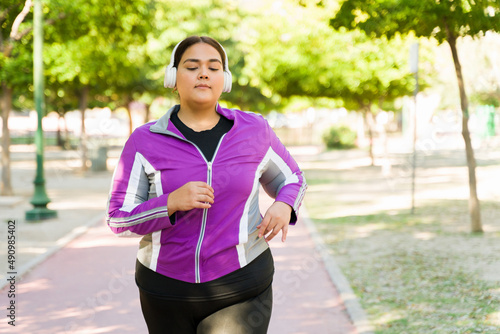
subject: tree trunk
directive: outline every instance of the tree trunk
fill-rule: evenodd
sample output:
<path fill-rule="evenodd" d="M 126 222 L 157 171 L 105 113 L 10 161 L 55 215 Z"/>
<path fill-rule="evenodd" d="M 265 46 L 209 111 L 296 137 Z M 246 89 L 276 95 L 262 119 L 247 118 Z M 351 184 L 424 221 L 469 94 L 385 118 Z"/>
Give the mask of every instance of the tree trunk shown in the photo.
<path fill-rule="evenodd" d="M 60 136 L 60 140 L 59 144 L 63 150 L 67 150 L 71 149 L 71 147 L 69 139 L 69 132 L 67 127 L 67 123 L 64 110 L 60 110 L 58 113 L 59 117 L 58 122 L 58 142 Z M 63 124 L 63 129 L 61 129 L 61 120 Z"/>
<path fill-rule="evenodd" d="M 374 122 L 373 115 L 371 112 L 371 108 L 367 107 L 364 112 L 367 125 L 368 125 L 369 143 L 369 152 L 371 160 L 371 166 L 375 166 L 375 161 L 373 149 L 374 137 L 373 139 L 374 126 Z"/>
<path fill-rule="evenodd" d="M 57 136 L 57 145 L 62 149 L 64 149 L 65 145 L 64 140 L 62 134 L 60 122 L 63 116 L 62 117 L 62 113 L 58 113 L 58 117 Z"/>
<path fill-rule="evenodd" d="M 11 174 L 10 151 L 10 134 L 8 126 L 8 120 L 11 108 L 12 108 L 12 89 L 4 83 L 2 83 L 1 111 L 2 121 L 2 155 L 1 159 L 2 171 L 2 180 L 0 190 L 0 196 L 11 196 L 14 194 L 11 182 Z"/>
<path fill-rule="evenodd" d="M 470 134 L 468 126 L 469 115 L 468 106 L 468 100 L 465 90 L 461 67 L 458 56 L 456 45 L 457 38 L 450 29 L 447 27 L 448 42 L 450 46 L 454 62 L 459 89 L 462 113 L 462 134 L 465 144 L 468 169 L 469 185 L 470 194 L 469 203 L 469 211 L 471 219 L 471 231 L 474 233 L 483 233 L 480 212 L 480 205 L 477 194 L 476 169 L 476 162 L 471 142 Z"/>
<path fill-rule="evenodd" d="M 145 104 L 145 111 L 144 124 L 145 124 L 149 122 L 150 114 L 150 109 L 151 105 L 149 104 Z"/>
<path fill-rule="evenodd" d="M 132 114 L 131 112 L 130 105 L 127 103 L 125 106 L 129 120 L 129 135 L 131 135 L 133 131 L 133 123 Z"/>
<path fill-rule="evenodd" d="M 79 98 L 79 109 L 81 113 L 81 120 L 82 118 L 81 127 L 80 147 L 81 155 L 81 171 L 88 171 L 88 158 L 87 137 L 85 127 L 85 112 L 88 106 L 88 102 L 89 88 L 88 86 L 84 86 L 81 90 Z"/>
<path fill-rule="evenodd" d="M 64 139 L 65 145 L 64 149 L 66 150 L 70 150 L 73 149 L 71 142 L 70 134 L 68 129 L 68 125 L 67 121 L 65 117 L 66 114 L 63 114 L 62 119 L 63 117 L 64 127 Z"/>

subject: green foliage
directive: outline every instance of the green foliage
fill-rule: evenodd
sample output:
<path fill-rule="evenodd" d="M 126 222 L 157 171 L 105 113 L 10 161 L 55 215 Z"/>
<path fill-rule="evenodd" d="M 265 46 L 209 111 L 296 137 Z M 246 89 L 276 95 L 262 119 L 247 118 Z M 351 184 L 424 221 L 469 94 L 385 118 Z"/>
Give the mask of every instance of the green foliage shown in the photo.
<path fill-rule="evenodd" d="M 348 127 L 344 125 L 339 125 L 341 126 L 336 126 L 332 127 L 328 130 L 326 132 L 323 136 L 323 140 L 326 145 L 328 149 L 347 149 L 352 148 L 356 146 L 356 132 L 352 130 Z"/>
<path fill-rule="evenodd" d="M 163 86 L 163 74 L 173 48 L 178 41 L 192 34 L 210 35 L 219 40 L 226 48 L 234 81 L 232 93 L 222 95 L 221 100 L 244 109 L 265 112 L 272 110 L 288 110 L 287 105 L 295 97 L 306 97 L 314 105 L 317 98 L 341 101 L 348 109 L 360 109 L 370 105 L 381 105 L 413 92 L 414 80 L 408 72 L 407 56 L 409 44 L 413 38 L 401 38 L 394 30 L 388 36 L 396 38 L 378 40 L 371 38 L 371 30 L 367 34 L 351 30 L 351 26 L 333 31 L 329 25 L 331 13 L 339 11 L 337 1 L 288 1 L 257 4 L 245 8 L 237 2 L 229 0 L 199 0 L 188 2 L 177 0 L 123 0 L 85 1 L 45 0 L 44 4 L 45 32 L 45 47 L 44 54 L 48 107 L 53 110 L 75 109 L 78 105 L 78 95 L 83 86 L 90 86 L 90 106 L 99 105 L 119 106 L 134 100 L 152 101 L 155 96 L 170 94 Z M 14 96 L 24 95 L 29 100 L 32 75 L 31 49 L 32 37 L 29 33 L 15 44 L 16 57 L 0 56 L 0 78 L 18 89 Z M 8 41 L 8 28 L 22 7 L 22 3 L 8 0 L 9 15 L 2 19 L 2 41 Z M 340 19 L 350 3 L 353 9 L 357 2 L 345 1 L 335 20 Z M 22 29 L 30 29 L 33 19 L 29 13 L 22 25 Z M 373 16 L 377 8 L 372 2 L 367 2 L 366 12 Z M 364 17 L 364 12 L 355 9 L 355 18 Z M 389 10 L 385 6 L 382 0 L 381 5 L 384 13 Z"/>
<path fill-rule="evenodd" d="M 76 108 L 78 104 L 79 91 L 86 86 L 90 87 L 90 107 L 104 103 L 111 104 L 115 107 L 130 102 L 132 95 L 145 92 L 148 81 L 142 68 L 148 61 L 148 56 L 140 51 L 152 26 L 151 22 L 156 4 L 147 0 L 89 1 L 78 0 L 56 6 L 60 0 L 52 0 L 48 6 L 48 15 L 63 17 L 46 29 L 47 40 L 45 54 L 47 86 L 52 92 L 58 92 L 47 97 L 48 103 L 55 109 L 71 105 Z"/>
<path fill-rule="evenodd" d="M 497 92 L 479 92 L 471 96 L 471 101 L 476 104 L 479 105 L 489 105 L 493 106 L 497 108 L 500 107 L 500 91 L 495 91 Z"/>
<path fill-rule="evenodd" d="M 31 84 L 33 76 L 32 71 L 33 66 L 32 57 L 32 37 L 30 33 L 32 28 L 32 23 L 22 22 L 16 32 L 11 36 L 12 30 L 16 17 L 22 10 L 24 6 L 24 1 L 6 0 L 2 0 L 0 15 L 0 82 L 13 89 L 17 89 L 24 88 Z M 28 13 L 26 17 L 28 21 L 32 19 L 32 14 Z"/>
<path fill-rule="evenodd" d="M 342 27 L 349 29 L 359 28 L 371 35 L 378 37 L 385 36 L 390 39 L 400 33 L 405 34 L 413 31 L 417 37 L 434 37 L 441 43 L 449 38 L 449 32 L 457 36 L 478 36 L 489 30 L 500 31 L 500 0 L 467 1 L 455 0 L 446 1 L 426 0 L 407 0 L 403 1 L 385 0 L 374 1 L 354 0 L 346 0 L 342 4 L 340 9 L 330 23 L 336 30 Z"/>
<path fill-rule="evenodd" d="M 409 40 L 400 38 L 392 40 L 374 40 L 360 32 L 334 31 L 328 26 L 330 12 L 336 9 L 333 3 L 317 6 L 304 3 L 299 6 L 284 2 L 279 6 L 271 4 L 264 17 L 255 17 L 245 20 L 243 27 L 242 44 L 246 46 L 245 63 L 241 78 L 260 88 L 263 94 L 271 99 L 281 100 L 296 96 L 306 96 L 312 98 L 327 98 L 341 100 L 347 108 L 357 110 L 410 94 L 414 88 L 414 81 L 409 72 L 407 60 Z"/>

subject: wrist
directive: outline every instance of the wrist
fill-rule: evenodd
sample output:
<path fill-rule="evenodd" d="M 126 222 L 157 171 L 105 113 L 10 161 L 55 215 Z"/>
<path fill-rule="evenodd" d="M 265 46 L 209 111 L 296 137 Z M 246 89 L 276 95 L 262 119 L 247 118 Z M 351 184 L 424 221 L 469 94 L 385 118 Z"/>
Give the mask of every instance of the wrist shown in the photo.
<path fill-rule="evenodd" d="M 169 193 L 167 196 L 167 207 L 168 215 L 170 216 L 176 212 L 177 210 L 177 206 L 176 208 L 174 197 L 170 195 L 172 195 L 172 193 Z"/>
<path fill-rule="evenodd" d="M 275 201 L 275 203 L 280 203 L 278 204 L 289 209 L 290 210 L 290 214 L 293 210 L 292 206 L 291 206 L 287 203 L 280 201 Z"/>

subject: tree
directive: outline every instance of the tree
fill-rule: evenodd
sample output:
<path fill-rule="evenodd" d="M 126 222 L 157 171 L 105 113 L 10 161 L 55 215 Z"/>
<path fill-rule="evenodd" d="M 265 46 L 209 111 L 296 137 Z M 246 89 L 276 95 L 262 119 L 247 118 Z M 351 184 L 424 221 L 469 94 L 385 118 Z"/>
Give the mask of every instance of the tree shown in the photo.
<path fill-rule="evenodd" d="M 500 31 L 500 0 L 480 0 L 476 1 L 462 0 L 407 0 L 403 1 L 385 0 L 374 1 L 352 0 L 345 0 L 336 15 L 330 22 L 333 28 L 361 29 L 370 35 L 377 37 L 385 36 L 390 39 L 399 34 L 407 34 L 412 32 L 418 37 L 433 37 L 440 43 L 447 42 L 450 47 L 455 67 L 458 84 L 462 114 L 462 134 L 465 144 L 468 169 L 470 195 L 469 202 L 469 208 L 472 232 L 483 232 L 480 214 L 480 204 L 477 196 L 476 173 L 476 164 L 468 127 L 469 113 L 469 103 L 465 89 L 464 80 L 456 46 L 457 38 L 465 36 L 481 36 L 487 31 Z"/>
<path fill-rule="evenodd" d="M 33 64 L 32 35 L 33 25 L 31 9 L 33 5 L 33 0 L 26 0 L 23 2 L 11 0 L 6 0 L 1 4 L 6 6 L 0 10 L 0 77 L 2 94 L 0 107 L 2 111 L 2 120 L 3 124 L 2 139 L 2 170 L 1 195 L 10 195 L 13 193 L 11 184 L 10 161 L 10 134 L 8 126 L 8 122 L 9 114 L 13 106 L 13 98 L 20 96 L 29 101 L 32 101 L 32 95 L 27 88 L 33 87 Z M 56 23 L 64 18 L 66 13 L 63 11 L 45 15 L 44 27 L 51 27 Z M 63 1 L 58 3 L 60 5 L 67 4 Z"/>
<path fill-rule="evenodd" d="M 370 140 L 370 155 L 374 164 L 372 128 L 373 115 L 382 104 L 411 93 L 412 87 L 407 58 L 408 41 L 400 38 L 391 41 L 373 40 L 361 32 L 340 31 L 333 33 L 328 24 L 328 19 L 323 8 L 305 5 L 276 8 L 269 12 L 267 20 L 257 18 L 248 22 L 245 31 L 247 35 L 245 42 L 249 44 L 247 49 L 261 49 L 261 52 L 250 52 L 244 57 L 247 65 L 243 73 L 271 99 L 289 98 L 293 96 L 303 96 L 319 98 L 325 97 L 341 100 L 348 109 L 362 112 L 368 125 Z"/>
<path fill-rule="evenodd" d="M 32 83 L 32 61 L 31 56 L 32 52 L 31 33 L 32 27 L 24 23 L 26 18 L 32 16 L 30 12 L 32 5 L 32 1 L 28 0 L 24 3 L 17 1 L 12 0 L 3 2 L 3 7 L 0 11 L 0 64 L 1 100 L 0 107 L 3 126 L 2 131 L 2 156 L 1 160 L 2 172 L 0 195 L 5 196 L 13 195 L 11 180 L 10 153 L 10 134 L 8 126 L 9 115 L 12 108 L 13 97 L 21 87 L 23 88 Z"/>
<path fill-rule="evenodd" d="M 370 147 L 369 151 L 372 165 L 376 164 L 373 149 L 373 138 L 375 122 L 373 117 L 386 105 L 401 97 L 411 94 L 413 88 L 407 62 L 408 41 L 398 38 L 388 41 L 384 39 L 374 40 L 369 38 L 362 32 L 353 31 L 347 34 L 350 38 L 350 43 L 344 46 L 347 50 L 350 44 L 354 45 L 347 53 L 347 58 L 340 60 L 340 66 L 344 77 L 338 88 L 345 107 L 351 110 L 358 110 L 363 114 L 368 130 Z M 343 47 L 337 42 L 337 46 Z"/>
<path fill-rule="evenodd" d="M 137 51 L 145 42 L 153 20 L 155 2 L 143 0 L 99 1 L 98 5 L 92 2 L 79 0 L 65 3 L 60 6 L 54 6 L 59 0 L 53 0 L 47 9 L 49 13 L 61 11 L 65 13 L 65 19 L 56 24 L 47 33 L 47 37 L 50 41 L 47 45 L 47 61 L 48 88 L 73 99 L 75 107 L 82 113 L 82 124 L 80 142 L 80 150 L 83 170 L 87 170 L 87 137 L 85 129 L 85 112 L 88 107 L 100 104 L 111 104 L 128 108 L 134 94 L 138 91 L 142 93 L 144 89 L 145 73 L 141 67 L 145 63 L 146 55 Z"/>

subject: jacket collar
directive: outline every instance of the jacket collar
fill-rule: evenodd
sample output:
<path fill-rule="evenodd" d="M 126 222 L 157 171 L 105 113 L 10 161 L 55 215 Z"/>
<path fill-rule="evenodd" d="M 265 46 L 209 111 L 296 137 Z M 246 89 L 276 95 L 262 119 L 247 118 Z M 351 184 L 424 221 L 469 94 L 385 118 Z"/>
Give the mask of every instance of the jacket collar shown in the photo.
<path fill-rule="evenodd" d="M 170 122 L 170 118 L 173 112 L 179 111 L 181 105 L 175 105 L 168 110 L 160 119 L 150 126 L 150 131 L 156 133 L 168 134 L 174 136 L 179 137 L 179 134 L 173 132 L 168 129 Z M 216 112 L 225 117 L 231 120 L 235 121 L 235 111 L 231 109 L 222 108 L 218 102 L 216 108 Z"/>

